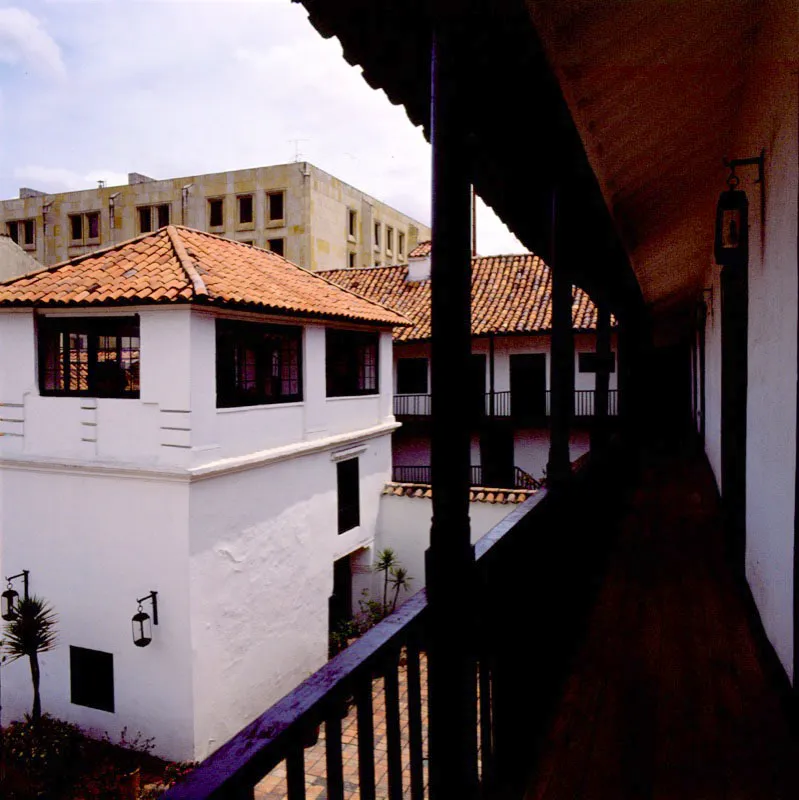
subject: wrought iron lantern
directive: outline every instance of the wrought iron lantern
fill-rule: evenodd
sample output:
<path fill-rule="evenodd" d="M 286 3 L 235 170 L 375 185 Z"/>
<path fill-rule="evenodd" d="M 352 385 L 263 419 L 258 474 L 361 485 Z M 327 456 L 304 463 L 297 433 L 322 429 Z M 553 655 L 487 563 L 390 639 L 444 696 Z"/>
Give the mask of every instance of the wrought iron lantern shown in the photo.
<path fill-rule="evenodd" d="M 158 625 L 157 591 L 152 591 L 149 595 L 137 600 L 138 606 L 137 612 L 132 616 L 132 627 L 133 643 L 138 647 L 145 647 L 151 643 L 152 639 L 152 625 Z M 152 617 L 143 610 L 142 603 L 150 600 L 152 604 Z"/>
<path fill-rule="evenodd" d="M 764 217 L 763 196 L 765 151 L 761 151 L 760 156 L 751 158 L 724 160 L 723 164 L 731 170 L 727 179 L 728 189 L 720 194 L 717 206 L 714 253 L 716 262 L 721 266 L 746 267 L 748 263 L 749 251 L 749 203 L 746 193 L 738 188 L 740 181 L 735 171 L 737 167 L 758 166 L 758 176 L 755 182 L 761 184 L 761 218 Z"/>
<path fill-rule="evenodd" d="M 6 590 L 0 596 L 0 616 L 6 621 L 14 621 L 18 616 L 19 593 L 13 587 L 13 581 L 19 578 L 23 578 L 23 589 L 25 601 L 29 598 L 29 571 L 24 569 L 21 573 L 6 578 L 7 584 Z"/>

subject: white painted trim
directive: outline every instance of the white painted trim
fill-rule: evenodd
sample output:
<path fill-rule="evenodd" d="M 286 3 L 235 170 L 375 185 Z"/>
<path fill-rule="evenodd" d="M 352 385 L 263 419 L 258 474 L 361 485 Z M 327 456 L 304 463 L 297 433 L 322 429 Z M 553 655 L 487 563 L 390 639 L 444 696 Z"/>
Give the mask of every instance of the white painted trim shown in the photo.
<path fill-rule="evenodd" d="M 275 408 L 283 409 L 287 408 L 304 407 L 305 401 L 295 401 L 286 403 L 268 403 L 255 405 L 217 408 L 216 411 L 219 414 L 227 414 Z"/>
<path fill-rule="evenodd" d="M 361 443 L 348 448 L 341 449 L 331 452 L 331 460 L 334 462 L 338 462 L 348 460 L 361 454 L 366 451 L 368 445 Z"/>
<path fill-rule="evenodd" d="M 18 470 L 48 473 L 57 472 L 66 472 L 73 475 L 90 476 L 123 477 L 140 480 L 173 481 L 191 483 L 201 480 L 245 471 L 266 465 L 324 451 L 358 442 L 357 448 L 361 442 L 389 434 L 400 427 L 400 423 L 388 422 L 374 427 L 307 442 L 303 442 L 212 462 L 185 470 L 153 467 L 143 468 L 132 464 L 74 460 L 42 457 L 12 458 L 0 458 L 0 470 Z"/>

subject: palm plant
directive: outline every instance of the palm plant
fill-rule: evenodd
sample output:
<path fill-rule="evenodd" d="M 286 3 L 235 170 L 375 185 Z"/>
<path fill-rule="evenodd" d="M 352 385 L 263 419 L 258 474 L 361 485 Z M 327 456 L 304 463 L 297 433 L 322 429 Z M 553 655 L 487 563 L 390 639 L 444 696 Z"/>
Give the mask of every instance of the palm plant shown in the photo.
<path fill-rule="evenodd" d="M 391 570 L 391 577 L 390 581 L 394 589 L 394 595 L 392 605 L 392 613 L 396 608 L 399 594 L 402 589 L 409 591 L 411 583 L 413 579 L 408 573 L 407 569 L 401 566 L 397 566 Z"/>
<path fill-rule="evenodd" d="M 383 600 L 383 608 L 387 613 L 388 601 L 388 588 L 390 573 L 398 564 L 398 559 L 395 552 L 392 548 L 388 547 L 377 553 L 377 559 L 374 566 L 374 571 L 384 573 Z"/>
<path fill-rule="evenodd" d="M 33 596 L 17 601 L 15 618 L 6 624 L 5 649 L 9 663 L 27 656 L 29 660 L 33 690 L 33 704 L 31 717 L 34 722 L 41 720 L 41 711 L 39 654 L 53 650 L 57 641 L 56 625 L 57 618 L 53 610 L 42 598 Z"/>

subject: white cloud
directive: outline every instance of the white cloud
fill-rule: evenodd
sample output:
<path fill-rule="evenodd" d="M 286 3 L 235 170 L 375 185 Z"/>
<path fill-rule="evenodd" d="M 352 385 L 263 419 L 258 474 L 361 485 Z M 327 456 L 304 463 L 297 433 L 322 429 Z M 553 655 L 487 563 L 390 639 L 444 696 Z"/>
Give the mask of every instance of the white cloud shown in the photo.
<path fill-rule="evenodd" d="M 44 29 L 40 21 L 28 11 L 14 7 L 0 8 L 0 61 L 13 65 L 21 65 L 39 73 L 58 78 L 65 77 L 66 71 L 59 46 L 55 41 Z"/>

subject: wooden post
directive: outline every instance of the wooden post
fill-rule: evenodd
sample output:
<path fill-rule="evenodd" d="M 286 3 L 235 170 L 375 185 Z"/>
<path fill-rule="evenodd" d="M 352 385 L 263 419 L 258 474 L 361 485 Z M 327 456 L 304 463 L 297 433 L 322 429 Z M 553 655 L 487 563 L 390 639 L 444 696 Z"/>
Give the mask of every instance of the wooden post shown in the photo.
<path fill-rule="evenodd" d="M 563 266 L 558 266 L 556 259 L 556 250 L 558 230 L 557 217 L 557 192 L 553 190 L 552 205 L 550 261 L 552 288 L 552 326 L 550 360 L 550 384 L 551 392 L 549 461 L 547 467 L 547 483 L 553 488 L 569 479 L 571 472 L 569 445 L 570 428 L 574 409 L 575 386 L 573 329 L 572 324 L 572 283 Z"/>
<path fill-rule="evenodd" d="M 468 375 L 471 350 L 470 304 L 471 293 L 470 172 L 467 150 L 469 93 L 469 59 L 464 56 L 469 40 L 467 3 L 439 9 L 434 24 L 431 99 L 431 138 L 433 157 L 431 300 L 432 343 L 431 352 L 432 435 L 431 440 L 432 524 L 429 549 L 426 554 L 426 581 L 429 604 L 428 671 L 429 691 L 429 788 L 431 800 L 472 799 L 478 797 L 476 665 L 473 651 L 475 602 L 468 587 L 473 586 L 474 550 L 470 541 L 469 506 L 470 462 L 470 432 L 464 406 L 463 388 Z"/>
<path fill-rule="evenodd" d="M 607 444 L 608 434 L 608 406 L 611 360 L 612 356 L 610 338 L 610 311 L 605 303 L 599 303 L 597 307 L 597 329 L 596 338 L 597 370 L 595 374 L 594 415 L 591 433 L 591 450 L 600 450 Z"/>

